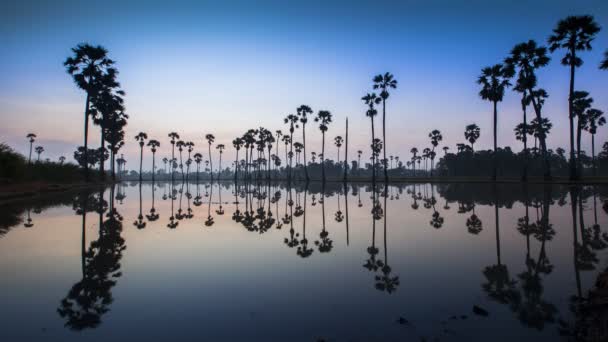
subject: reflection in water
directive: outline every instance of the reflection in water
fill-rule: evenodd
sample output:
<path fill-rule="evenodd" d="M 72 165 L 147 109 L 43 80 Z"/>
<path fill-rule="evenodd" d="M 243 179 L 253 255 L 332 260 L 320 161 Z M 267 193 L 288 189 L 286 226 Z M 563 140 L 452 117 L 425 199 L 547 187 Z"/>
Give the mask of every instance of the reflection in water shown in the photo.
<path fill-rule="evenodd" d="M 605 206 L 608 190 L 602 187 L 575 187 L 539 185 L 409 184 L 318 184 L 251 182 L 230 184 L 217 181 L 202 183 L 123 183 L 93 192 L 86 190 L 60 196 L 50 201 L 7 207 L 0 218 L 0 237 L 9 235 L 12 228 L 21 225 L 35 232 L 46 223 L 45 211 L 54 206 L 62 207 L 70 203 L 80 222 L 80 278 L 61 301 L 57 310 L 67 328 L 75 330 L 98 327 L 108 313 L 113 300 L 113 291 L 121 274 L 121 261 L 126 247 L 121 216 L 115 206 L 130 196 L 138 205 L 125 215 L 132 220 L 137 239 L 148 239 L 147 234 L 162 225 L 174 230 L 183 222 L 178 232 L 185 235 L 191 225 L 222 228 L 205 230 L 210 238 L 227 234 L 225 227 L 232 225 L 249 236 L 272 241 L 277 235 L 290 252 L 279 261 L 292 267 L 295 259 L 314 266 L 321 257 L 324 265 L 334 265 L 345 254 L 345 274 L 353 269 L 366 279 L 366 284 L 349 283 L 355 289 L 374 287 L 373 292 L 384 298 L 398 298 L 399 309 L 383 302 L 390 314 L 400 318 L 401 325 L 429 325 L 421 317 L 404 319 L 402 310 L 409 310 L 412 317 L 425 310 L 413 293 L 423 280 L 401 284 L 400 274 L 407 270 L 409 277 L 445 272 L 456 274 L 467 267 L 455 263 L 442 265 L 428 257 L 439 258 L 463 247 L 463 242 L 492 246 L 492 256 L 486 255 L 475 269 L 476 275 L 464 278 L 475 281 L 475 286 L 466 286 L 474 294 L 461 296 L 469 308 L 475 307 L 474 313 L 483 312 L 488 323 L 495 315 L 505 314 L 496 307 L 503 307 L 521 327 L 554 337 L 558 333 L 565 338 L 577 339 L 607 335 L 599 328 L 606 320 L 605 304 L 608 300 L 608 273 L 602 273 L 594 288 L 589 291 L 589 280 L 595 277 L 597 269 L 604 268 L 603 253 L 608 246 L 608 234 L 600 226 L 606 219 Z M 433 283 L 423 295 L 436 296 L 451 284 Z M 434 253 L 404 247 L 410 243 L 430 247 Z M 445 245 L 433 240 L 450 234 L 453 240 Z M 455 321 L 464 321 L 468 315 L 451 311 Z M 92 224 L 99 228 L 94 240 L 89 235 Z M 564 272 L 566 281 L 556 281 L 555 272 Z M 356 198 L 357 205 L 349 209 L 349 194 Z M 459 250 L 456 255 L 467 255 L 481 252 Z M 552 215 L 566 215 L 569 219 L 552 220 Z M 162 201 L 156 202 L 156 191 L 162 191 Z M 403 336 L 389 329 L 386 336 Z M 159 221 L 164 211 L 169 221 Z M 355 260 L 364 259 L 363 270 Z M 464 220 L 468 234 L 461 228 Z"/>

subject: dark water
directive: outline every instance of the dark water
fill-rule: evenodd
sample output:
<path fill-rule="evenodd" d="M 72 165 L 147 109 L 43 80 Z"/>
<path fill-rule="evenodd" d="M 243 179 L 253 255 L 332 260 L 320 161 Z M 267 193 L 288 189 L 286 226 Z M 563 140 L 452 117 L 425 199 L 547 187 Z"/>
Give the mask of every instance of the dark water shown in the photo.
<path fill-rule="evenodd" d="M 188 184 L 123 184 L 97 191 L 67 194 L 0 208 L 0 341 L 140 340 L 295 341 L 546 341 L 575 340 L 578 335 L 606 338 L 607 309 L 601 305 L 608 297 L 595 287 L 606 267 L 608 187 L 587 187 L 457 184 L 396 184 L 385 188 L 380 184 L 327 184 L 323 192 L 321 184 L 299 185 L 289 188 L 284 184 Z"/>

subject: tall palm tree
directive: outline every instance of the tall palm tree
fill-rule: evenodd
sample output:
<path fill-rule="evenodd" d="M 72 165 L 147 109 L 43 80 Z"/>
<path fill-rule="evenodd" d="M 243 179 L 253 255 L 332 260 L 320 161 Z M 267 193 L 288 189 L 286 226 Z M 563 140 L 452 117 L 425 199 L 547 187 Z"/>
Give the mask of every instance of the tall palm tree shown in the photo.
<path fill-rule="evenodd" d="M 186 172 L 186 180 L 188 183 L 189 177 L 189 171 L 191 163 L 192 163 L 191 154 L 195 145 L 192 141 L 189 141 L 185 143 L 185 147 L 187 148 L 188 156 L 186 162 L 186 167 L 187 165 Z"/>
<path fill-rule="evenodd" d="M 486 67 L 482 69 L 482 73 L 476 82 L 482 86 L 479 94 L 482 99 L 489 101 L 493 103 L 493 133 L 494 131 L 493 148 L 494 155 L 493 158 L 493 172 L 492 179 L 496 181 L 497 171 L 496 159 L 497 147 L 497 103 L 503 100 L 505 89 L 511 85 L 509 79 L 512 75 L 512 69 L 504 66 L 500 63 L 490 67 Z"/>
<path fill-rule="evenodd" d="M 312 114 L 313 112 L 311 108 L 309 106 L 305 105 L 301 105 L 301 106 L 297 108 L 297 115 L 299 118 L 299 120 L 302 124 L 303 142 L 304 148 L 303 147 L 304 158 L 304 166 L 306 181 L 309 183 L 310 179 L 307 168 L 306 153 L 306 141 L 305 128 L 307 121 L 307 115 Z"/>
<path fill-rule="evenodd" d="M 215 139 L 214 135 L 212 134 L 206 134 L 205 137 L 208 143 L 208 149 L 210 165 L 210 177 L 212 181 L 213 179 L 213 168 L 212 163 L 211 146 L 213 143 Z"/>
<path fill-rule="evenodd" d="M 383 100 L 374 93 L 367 93 L 362 99 L 368 107 L 365 115 L 371 119 L 372 143 L 371 145 L 373 153 L 373 147 L 375 140 L 374 118 L 377 114 L 377 111 L 374 106 L 378 104 Z M 375 158 L 372 158 L 372 170 L 373 182 L 375 182 L 376 174 Z"/>
<path fill-rule="evenodd" d="M 234 147 L 236 151 L 235 164 L 235 173 L 234 175 L 235 181 L 237 180 L 239 164 L 238 162 L 239 160 L 238 155 L 239 151 L 242 147 L 244 143 L 243 139 L 239 137 L 237 137 L 232 141 L 233 147 Z"/>
<path fill-rule="evenodd" d="M 44 148 L 42 146 L 39 146 L 35 147 L 35 152 L 36 152 L 38 156 L 37 157 L 37 162 L 40 162 L 40 157 L 41 153 L 45 152 L 44 151 Z"/>
<path fill-rule="evenodd" d="M 216 148 L 219 152 L 219 166 L 218 175 L 218 179 L 219 181 L 222 171 L 222 158 L 223 150 L 225 149 L 225 145 L 223 144 L 218 144 L 216 147 Z"/>
<path fill-rule="evenodd" d="M 325 134 L 328 130 L 328 126 L 332 121 L 332 114 L 328 111 L 324 110 L 320 110 L 315 118 L 315 122 L 319 122 L 319 128 L 322 133 L 322 154 L 323 156 L 321 161 L 322 163 L 322 180 L 324 184 L 326 180 L 325 171 L 325 162 L 324 158 L 325 152 Z M 305 155 L 305 149 L 304 151 L 304 157 Z"/>
<path fill-rule="evenodd" d="M 337 159 L 337 164 L 340 165 L 340 149 L 344 141 L 342 137 L 340 136 L 336 136 L 334 139 L 334 143 L 337 148 L 338 148 Z"/>
<path fill-rule="evenodd" d="M 285 153 L 289 156 L 289 172 L 288 177 L 291 181 L 292 175 L 292 168 L 293 146 L 293 134 L 296 128 L 299 128 L 298 121 L 299 121 L 298 116 L 292 114 L 288 114 L 284 120 L 284 124 L 289 124 L 289 129 L 290 135 L 288 136 L 284 135 L 283 139 L 286 145 L 289 143 L 290 145 L 290 149 L 289 153 Z"/>
<path fill-rule="evenodd" d="M 88 136 L 89 110 L 90 100 L 104 83 L 108 86 L 118 87 L 119 85 L 115 80 L 117 72 L 113 66 L 115 62 L 107 57 L 107 50 L 101 46 L 94 46 L 87 44 L 80 44 L 72 48 L 73 56 L 67 58 L 64 63 L 67 73 L 71 75 L 74 81 L 78 87 L 86 92 L 84 132 L 84 160 L 88 160 Z M 88 182 L 89 176 L 89 170 L 88 163 L 84 163 L 85 173 L 85 178 Z"/>
<path fill-rule="evenodd" d="M 393 88 L 394 90 L 397 86 L 397 80 L 395 80 L 393 75 L 387 72 L 384 75 L 380 74 L 376 75 L 373 79 L 374 84 L 373 89 L 381 89 L 380 96 L 382 100 L 383 110 L 383 116 L 382 120 L 383 124 L 383 144 L 384 148 L 383 155 L 383 159 L 386 160 L 386 101 L 389 96 L 389 89 Z M 385 181 L 388 181 L 388 176 L 387 169 L 385 166 L 384 171 Z"/>
<path fill-rule="evenodd" d="M 527 114 L 526 109 L 529 104 L 532 104 L 537 120 L 542 120 L 541 110 L 547 93 L 542 89 L 535 89 L 537 83 L 536 70 L 547 65 L 551 59 L 547 55 L 547 49 L 542 46 L 538 46 L 535 41 L 530 40 L 527 42 L 521 43 L 515 46 L 511 51 L 510 55 L 504 60 L 510 74 L 514 75 L 515 70 L 518 69 L 518 77 L 515 85 L 514 90 L 522 94 L 522 98 L 521 102 L 523 114 L 522 132 L 528 132 L 527 121 Z M 542 155 L 544 162 L 544 176 L 547 180 L 551 177 L 550 168 L 546 145 L 546 141 L 543 137 L 540 141 Z M 527 133 L 520 136 L 524 145 L 524 157 L 525 159 L 522 180 L 527 180 L 527 162 L 528 158 L 527 141 Z"/>
<path fill-rule="evenodd" d="M 570 158 L 569 162 L 570 168 L 570 179 L 574 180 L 578 179 L 577 169 L 574 151 L 574 118 L 575 114 L 573 105 L 575 88 L 574 84 L 575 78 L 575 68 L 579 67 L 583 64 L 583 60 L 577 56 L 577 51 L 591 50 L 591 43 L 596 35 L 601 29 L 592 16 L 585 15 L 583 16 L 570 16 L 559 21 L 548 41 L 550 51 L 553 52 L 558 49 L 565 49 L 567 54 L 562 58 L 561 64 L 570 67 L 569 102 L 570 151 Z"/>
<path fill-rule="evenodd" d="M 160 142 L 154 139 L 152 139 L 148 141 L 147 146 L 149 146 L 153 155 L 152 172 L 152 180 L 154 184 L 155 178 L 155 154 L 157 150 L 158 147 L 160 147 Z"/>
<path fill-rule="evenodd" d="M 172 146 L 171 166 L 171 177 L 172 183 L 174 180 L 174 168 L 175 152 L 175 147 L 176 141 L 180 138 L 179 134 L 175 132 L 172 132 L 167 135 L 171 139 L 170 142 Z"/>
<path fill-rule="evenodd" d="M 142 175 L 143 155 L 143 148 L 145 144 L 145 140 L 148 139 L 147 133 L 141 132 L 135 136 L 135 140 L 139 142 L 140 148 L 140 159 L 139 178 L 140 183 L 142 180 Z"/>
<path fill-rule="evenodd" d="M 182 175 L 182 182 L 184 182 L 185 178 L 185 176 L 183 170 L 183 150 L 186 146 L 186 142 L 185 142 L 182 140 L 178 140 L 175 145 L 178 149 L 179 155 L 179 165 L 180 171 Z"/>
<path fill-rule="evenodd" d="M 32 133 L 28 133 L 26 137 L 29 141 L 30 145 L 29 151 L 28 164 L 31 164 L 31 159 L 33 144 L 35 142 L 36 134 Z"/>
<path fill-rule="evenodd" d="M 474 144 L 476 141 L 480 136 L 480 127 L 475 124 L 470 124 L 465 127 L 464 137 L 471 145 L 471 150 L 474 151 Z"/>
<path fill-rule="evenodd" d="M 202 154 L 198 153 L 195 153 L 193 157 L 195 162 L 197 164 L 197 168 L 196 179 L 198 185 L 199 174 L 200 170 L 200 164 L 202 160 Z"/>
<path fill-rule="evenodd" d="M 604 112 L 597 109 L 592 108 L 587 110 L 586 115 L 586 124 L 584 128 L 591 136 L 592 156 L 593 172 L 595 177 L 596 173 L 595 145 L 595 141 L 594 137 L 597 132 L 598 126 L 603 126 L 606 122 L 606 118 L 603 116 Z"/>
<path fill-rule="evenodd" d="M 429 137 L 431 140 L 432 147 L 431 160 L 431 176 L 433 176 L 434 161 L 435 155 L 435 149 L 438 145 L 441 140 L 442 142 L 442 135 L 440 131 L 436 129 L 429 133 Z"/>

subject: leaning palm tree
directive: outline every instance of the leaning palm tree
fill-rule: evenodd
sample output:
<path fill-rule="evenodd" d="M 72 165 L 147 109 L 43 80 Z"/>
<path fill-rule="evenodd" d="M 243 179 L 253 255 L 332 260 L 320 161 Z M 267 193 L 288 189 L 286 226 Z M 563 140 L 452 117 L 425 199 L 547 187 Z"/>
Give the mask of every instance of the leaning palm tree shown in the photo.
<path fill-rule="evenodd" d="M 548 40 L 550 52 L 553 52 L 558 49 L 565 49 L 567 54 L 562 58 L 561 64 L 570 67 L 569 102 L 570 153 L 570 158 L 569 162 L 570 168 L 570 179 L 575 180 L 579 178 L 577 171 L 577 164 L 575 159 L 574 134 L 574 118 L 575 114 L 573 105 L 575 88 L 574 84 L 575 72 L 575 68 L 579 67 L 583 64 L 583 60 L 577 56 L 577 51 L 591 50 L 591 43 L 596 35 L 601 29 L 592 16 L 585 15 L 583 16 L 570 16 L 559 21 Z"/>
<path fill-rule="evenodd" d="M 328 111 L 320 110 L 315 118 L 315 122 L 319 122 L 319 128 L 322 133 L 322 155 L 325 155 L 324 149 L 325 145 L 325 134 L 328 130 L 328 126 L 332 121 L 332 114 Z M 325 161 L 323 156 L 322 161 L 322 181 L 324 182 L 326 181 L 325 170 Z M 305 150 L 304 152 L 304 158 L 305 156 Z"/>
<path fill-rule="evenodd" d="M 591 136 L 592 158 L 593 170 L 594 176 L 597 175 L 596 170 L 595 147 L 595 140 L 594 138 L 596 133 L 599 126 L 603 126 L 606 122 L 606 118 L 603 116 L 604 112 L 597 109 L 592 108 L 587 110 L 586 115 L 586 124 L 584 128 Z"/>
<path fill-rule="evenodd" d="M 113 66 L 115 62 L 107 57 L 107 50 L 101 46 L 94 46 L 87 44 L 80 44 L 72 48 L 73 56 L 67 58 L 64 64 L 68 73 L 73 77 L 74 81 L 78 87 L 86 92 L 86 98 L 84 116 L 85 116 L 84 135 L 84 160 L 88 160 L 88 136 L 89 110 L 90 100 L 99 89 L 102 84 L 107 87 L 113 88 L 120 86 L 115 80 L 117 72 Z M 85 173 L 85 179 L 88 180 L 89 176 L 89 168 L 88 163 L 84 163 Z"/>
<path fill-rule="evenodd" d="M 170 142 L 172 146 L 171 166 L 171 177 L 172 183 L 174 180 L 174 162 L 173 162 L 175 159 L 175 147 L 176 141 L 180 138 L 179 134 L 175 132 L 172 132 L 168 134 L 168 137 L 171 139 Z"/>
<path fill-rule="evenodd" d="M 210 177 L 212 181 L 213 179 L 213 168 L 212 163 L 211 146 L 213 143 L 215 139 L 214 135 L 212 134 L 206 134 L 205 137 L 208 143 L 208 149 L 210 165 Z"/>
<path fill-rule="evenodd" d="M 493 148 L 494 155 L 493 158 L 493 170 L 492 179 L 496 181 L 497 171 L 496 159 L 497 147 L 497 103 L 503 100 L 505 89 L 511 85 L 509 79 L 512 75 L 512 69 L 504 67 L 501 63 L 490 67 L 486 67 L 482 69 L 482 73 L 476 82 L 482 86 L 479 94 L 482 99 L 489 101 L 493 103 L 493 133 L 494 131 Z"/>
<path fill-rule="evenodd" d="M 218 179 L 219 181 L 222 171 L 222 158 L 223 150 L 225 149 L 225 145 L 223 144 L 218 144 L 216 147 L 216 148 L 219 152 L 219 164 L 218 175 Z"/>
<path fill-rule="evenodd" d="M 373 89 L 382 89 L 379 95 L 382 100 L 383 108 L 382 127 L 383 125 L 383 144 L 384 148 L 383 153 L 383 159 L 386 160 L 386 101 L 389 96 L 389 89 L 391 88 L 395 89 L 397 86 L 397 80 L 395 80 L 393 75 L 387 72 L 384 75 L 380 74 L 376 75 L 373 79 L 374 84 Z M 385 166 L 384 171 L 385 181 L 388 181 L 388 176 L 387 169 Z"/>
<path fill-rule="evenodd" d="M 433 176 L 434 163 L 434 159 L 436 154 L 434 150 L 438 145 L 441 140 L 442 142 L 442 135 L 440 131 L 436 129 L 429 133 L 429 137 L 431 140 L 432 148 L 430 156 L 431 156 L 431 176 Z"/>
<path fill-rule="evenodd" d="M 155 154 L 156 152 L 158 147 L 160 147 L 160 142 L 154 139 L 152 139 L 148 141 L 147 146 L 149 146 L 151 150 L 153 156 L 152 171 L 152 179 L 154 185 L 155 177 Z"/>
<path fill-rule="evenodd" d="M 141 132 L 139 134 L 135 136 L 135 140 L 139 142 L 140 148 L 140 159 L 139 178 L 140 183 L 142 180 L 142 175 L 143 155 L 143 148 L 145 144 L 145 140 L 148 139 L 147 133 Z"/>
<path fill-rule="evenodd" d="M 26 137 L 29 141 L 30 145 L 29 151 L 28 164 L 31 164 L 31 159 L 33 144 L 34 141 L 35 143 L 36 134 L 32 133 L 28 133 Z"/>
<path fill-rule="evenodd" d="M 37 157 L 37 162 L 40 162 L 40 155 L 44 152 L 44 148 L 42 146 L 39 146 L 35 147 L 35 152 L 36 152 L 38 156 Z"/>
<path fill-rule="evenodd" d="M 372 153 L 373 151 L 373 147 L 375 140 L 374 118 L 377 114 L 377 111 L 374 106 L 378 104 L 383 100 L 374 93 L 367 93 L 362 99 L 368 107 L 365 115 L 371 119 L 372 143 Z M 372 157 L 372 171 L 373 181 L 375 182 L 376 175 L 376 171 L 375 160 L 377 158 Z"/>
<path fill-rule="evenodd" d="M 301 106 L 297 108 L 297 116 L 299 117 L 299 121 L 302 123 L 303 143 L 304 147 L 303 149 L 304 159 L 303 161 L 304 163 L 305 176 L 307 183 L 310 179 L 307 168 L 306 153 L 306 143 L 305 126 L 307 122 L 307 115 L 313 113 L 312 109 L 309 106 L 305 105 L 301 105 Z"/>
<path fill-rule="evenodd" d="M 475 124 L 470 124 L 465 127 L 464 137 L 471 145 L 471 150 L 474 151 L 474 144 L 480 136 L 480 127 Z"/>

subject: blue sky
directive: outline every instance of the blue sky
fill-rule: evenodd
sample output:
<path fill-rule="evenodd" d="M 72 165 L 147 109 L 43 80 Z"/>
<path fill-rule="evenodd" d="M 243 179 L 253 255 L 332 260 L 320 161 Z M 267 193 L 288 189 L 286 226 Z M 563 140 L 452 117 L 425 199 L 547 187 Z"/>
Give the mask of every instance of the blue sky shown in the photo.
<path fill-rule="evenodd" d="M 86 42 L 106 46 L 120 71 L 120 80 L 127 93 L 126 104 L 130 116 L 124 153 L 134 161 L 138 147 L 132 137 L 140 130 L 161 141 L 161 157 L 169 152 L 167 132 L 176 131 L 202 149 L 204 134 L 214 133 L 218 143 L 227 144 L 248 128 L 263 126 L 273 130 L 285 128 L 281 119 L 301 104 L 309 104 L 314 110 L 327 109 L 335 115 L 328 135 L 343 135 L 344 118 L 350 119 L 351 150 L 369 150 L 370 126 L 360 97 L 371 89 L 371 76 L 384 71 L 391 71 L 400 83 L 388 102 L 388 154 L 407 157 L 411 147 L 425 148 L 429 145 L 427 135 L 433 128 L 443 131 L 445 145 L 455 148 L 455 144 L 463 141 L 464 126 L 475 121 L 483 131 L 477 148 L 489 148 L 491 144 L 491 104 L 479 99 L 476 79 L 482 67 L 502 61 L 513 45 L 532 38 L 543 44 L 558 20 L 568 15 L 592 14 L 601 26 L 608 26 L 608 1 L 507 1 L 499 3 L 484 1 L 327 1 L 174 1 L 170 2 L 130 1 L 125 4 L 113 1 L 23 1 L 3 2 L 0 6 L 0 138 L 22 152 L 26 150 L 25 135 L 30 131 L 37 133 L 48 157 L 71 156 L 76 146 L 82 144 L 84 94 L 74 86 L 62 63 L 76 44 Z M 555 123 L 549 142 L 550 147 L 567 146 L 567 103 L 568 69 L 557 63 L 563 52 L 556 52 L 550 65 L 539 74 L 539 82 L 550 94 L 544 113 Z M 585 63 L 577 72 L 576 89 L 591 91 L 597 109 L 608 110 L 607 90 L 608 74 L 597 69 L 602 54 L 608 47 L 608 28 L 603 29 L 594 43 L 594 50 L 583 55 Z M 509 145 L 518 150 L 522 146 L 514 139 L 513 128 L 521 119 L 518 96 L 510 90 L 499 107 L 499 146 Z M 312 151 L 320 151 L 320 132 L 311 126 L 306 137 Z M 608 135 L 605 128 L 599 130 L 598 140 L 601 145 Z M 92 146 L 98 144 L 97 128 L 92 128 Z M 335 147 L 326 153 L 335 159 Z"/>

